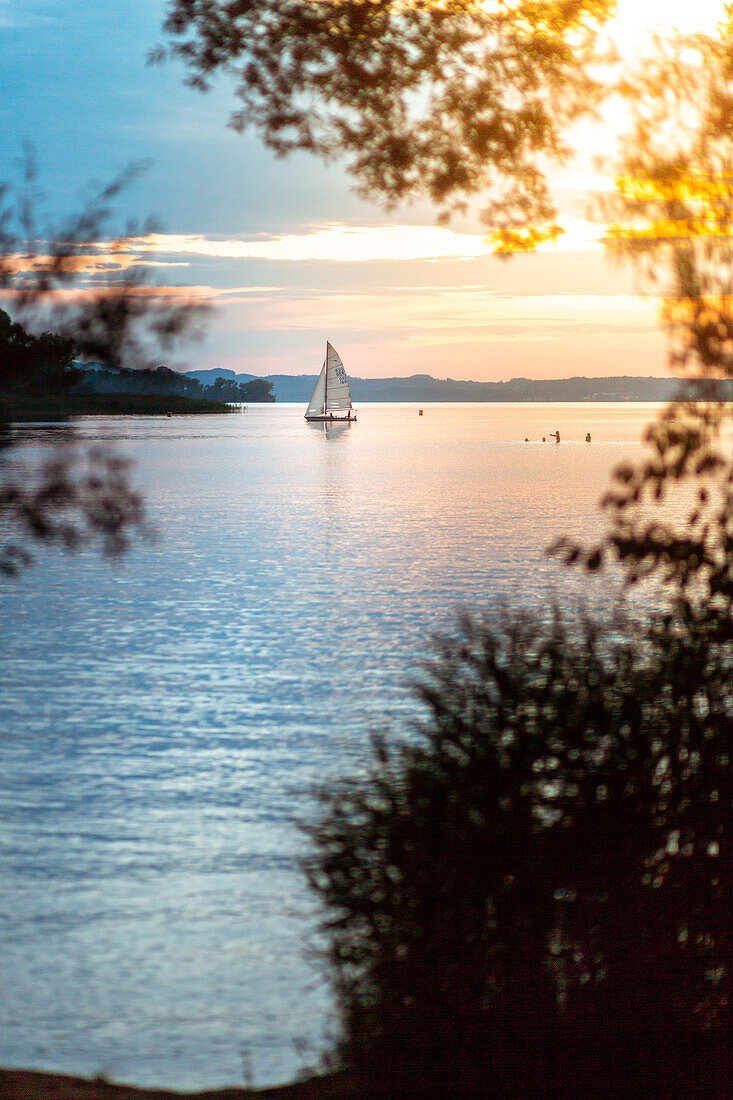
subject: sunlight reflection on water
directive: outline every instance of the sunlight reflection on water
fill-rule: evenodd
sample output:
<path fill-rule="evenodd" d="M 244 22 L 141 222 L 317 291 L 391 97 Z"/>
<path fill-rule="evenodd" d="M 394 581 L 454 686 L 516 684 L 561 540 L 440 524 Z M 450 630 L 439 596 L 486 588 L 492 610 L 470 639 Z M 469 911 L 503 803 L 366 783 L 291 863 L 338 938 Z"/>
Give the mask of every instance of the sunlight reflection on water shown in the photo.
<path fill-rule="evenodd" d="M 304 424 L 300 406 L 253 406 L 242 416 L 161 419 L 89 418 L 78 424 L 77 438 L 108 442 L 132 457 L 161 539 L 112 566 L 86 553 L 71 560 L 50 554 L 2 594 L 5 669 L 0 714 L 5 762 L 1 782 L 4 976 L 0 1026 L 0 1063 L 109 1075 L 136 1082 L 191 1088 L 236 1083 L 242 1076 L 241 1049 L 249 1050 L 257 1084 L 288 1079 L 302 1063 L 292 1043 L 320 1044 L 329 1004 L 318 966 L 306 953 L 314 946 L 312 909 L 295 864 L 300 841 L 292 819 L 306 810 L 303 792 L 326 775 L 363 765 L 371 728 L 402 723 L 414 712 L 407 685 L 432 631 L 448 626 L 457 606 L 484 607 L 497 597 L 539 606 L 580 593 L 594 601 L 605 592 L 550 562 L 542 551 L 559 534 L 589 535 L 601 529 L 596 503 L 613 465 L 631 452 L 656 406 L 582 405 L 430 406 L 364 406 L 357 425 L 337 430 Z M 46 446 L 47 433 L 27 428 L 21 434 L 28 457 Z M 562 444 L 538 442 L 557 428 Z"/>

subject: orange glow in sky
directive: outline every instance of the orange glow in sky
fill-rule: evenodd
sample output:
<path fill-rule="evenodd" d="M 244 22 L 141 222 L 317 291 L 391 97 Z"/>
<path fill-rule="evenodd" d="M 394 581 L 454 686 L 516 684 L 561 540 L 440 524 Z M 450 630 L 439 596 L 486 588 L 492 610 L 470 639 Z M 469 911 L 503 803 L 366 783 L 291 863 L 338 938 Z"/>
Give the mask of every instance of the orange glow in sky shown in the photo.
<path fill-rule="evenodd" d="M 75 206 L 89 179 L 111 179 L 125 164 L 150 158 L 154 168 L 136 184 L 123 217 L 159 214 L 168 231 L 128 241 L 123 252 L 79 257 L 87 288 L 94 290 L 107 263 L 121 269 L 140 261 L 185 294 L 194 291 L 217 306 L 208 322 L 205 339 L 169 365 L 185 369 L 225 367 L 254 375 L 317 371 L 326 337 L 339 348 L 351 373 L 369 377 L 422 373 L 468 379 L 666 373 L 665 344 L 657 323 L 655 303 L 638 296 L 632 275 L 608 262 L 599 243 L 605 228 L 589 214 L 589 196 L 612 187 L 612 172 L 599 169 L 596 156 L 610 157 L 623 121 L 609 103 L 605 125 L 585 123 L 571 135 L 579 157 L 549 174 L 566 234 L 533 254 L 504 261 L 492 256 L 477 215 L 486 196 L 476 196 L 466 215 L 440 227 L 427 201 L 388 212 L 355 196 L 341 163 L 324 165 L 305 155 L 277 161 L 252 134 L 238 135 L 225 127 L 232 104 L 232 87 L 203 97 L 182 85 L 181 69 L 145 65 L 145 56 L 160 34 L 158 4 L 129 0 L 122 25 L 112 5 L 79 4 L 80 18 L 69 19 L 66 3 L 0 1 L 0 65 L 3 77 L 0 117 L 8 160 L 19 154 L 26 139 L 38 147 L 43 192 Z M 634 60 L 653 31 L 712 32 L 724 16 L 723 0 L 621 0 L 609 31 L 624 59 Z"/>

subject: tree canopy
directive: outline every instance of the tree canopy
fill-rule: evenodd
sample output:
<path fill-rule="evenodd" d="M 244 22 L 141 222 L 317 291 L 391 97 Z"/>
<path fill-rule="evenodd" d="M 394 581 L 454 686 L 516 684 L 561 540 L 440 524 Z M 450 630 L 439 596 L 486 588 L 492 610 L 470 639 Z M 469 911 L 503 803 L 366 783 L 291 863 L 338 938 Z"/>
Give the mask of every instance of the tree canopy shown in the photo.
<path fill-rule="evenodd" d="M 602 503 L 611 522 L 607 536 L 596 546 L 585 548 L 562 539 L 557 547 L 566 563 L 582 562 L 594 571 L 609 560 L 620 563 L 630 584 L 651 576 L 672 584 L 676 598 L 686 605 L 688 614 L 716 620 L 719 630 L 730 637 L 733 602 L 733 462 L 723 432 L 732 410 L 726 387 L 733 375 L 733 77 L 730 58 L 733 41 L 733 10 L 729 6 L 718 36 L 685 36 L 657 46 L 657 51 L 627 80 L 626 91 L 631 100 L 632 122 L 617 169 L 617 189 L 602 209 L 610 224 L 606 241 L 614 256 L 635 266 L 645 291 L 659 300 L 661 320 L 669 336 L 669 366 L 684 382 L 685 397 L 672 402 L 646 432 L 646 455 L 637 463 L 625 462 L 615 471 L 613 484 Z M 685 506 L 682 520 L 675 516 L 675 505 Z"/>
<path fill-rule="evenodd" d="M 164 28 L 170 45 L 153 53 L 157 59 L 169 53 L 183 60 L 190 84 L 205 90 L 220 72 L 233 75 L 238 106 L 230 121 L 235 128 L 255 127 L 269 148 L 282 155 L 301 148 L 327 158 L 342 157 L 364 194 L 391 204 L 424 195 L 446 213 L 465 205 L 467 198 L 483 192 L 484 218 L 498 249 L 529 248 L 559 232 L 542 166 L 549 160 L 560 161 L 569 153 L 564 133 L 569 123 L 594 107 L 602 90 L 589 65 L 595 54 L 598 29 L 614 10 L 613 0 L 277 0 L 171 0 Z"/>
<path fill-rule="evenodd" d="M 37 337 L 28 332 L 22 325 L 13 322 L 8 314 L 0 308 L 0 402 L 3 394 L 18 389 L 34 392 L 66 392 L 81 378 L 82 372 L 74 366 L 74 346 L 71 340 L 56 333 L 46 332 Z"/>

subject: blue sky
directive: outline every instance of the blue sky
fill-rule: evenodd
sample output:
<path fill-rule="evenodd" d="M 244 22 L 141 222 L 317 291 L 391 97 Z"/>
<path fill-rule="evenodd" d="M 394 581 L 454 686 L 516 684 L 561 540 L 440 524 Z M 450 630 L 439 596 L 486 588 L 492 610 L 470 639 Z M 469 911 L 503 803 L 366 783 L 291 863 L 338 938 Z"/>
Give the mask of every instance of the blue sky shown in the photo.
<path fill-rule="evenodd" d="M 185 369 L 222 366 L 255 374 L 316 372 L 327 337 L 338 347 L 351 374 L 369 377 L 422 373 L 472 379 L 664 373 L 664 340 L 656 328 L 654 304 L 636 297 L 631 274 L 609 267 L 583 222 L 590 164 L 589 155 L 558 180 L 563 208 L 576 228 L 559 250 L 503 262 L 489 255 L 471 213 L 445 231 L 434 228 L 434 213 L 426 204 L 386 212 L 355 197 L 343 170 L 302 155 L 278 161 L 250 134 L 236 134 L 225 126 L 234 100 L 225 83 L 206 96 L 184 87 L 180 65 L 146 66 L 146 52 L 158 43 L 165 4 L 159 0 L 0 0 L 0 124 L 3 134 L 1 179 L 12 175 L 24 140 L 36 145 L 47 208 L 56 217 L 78 206 L 92 181 L 106 182 L 132 161 L 151 160 L 153 165 L 119 202 L 120 219 L 156 215 L 164 225 L 155 253 L 167 266 L 154 270 L 172 284 L 195 287 L 215 305 L 203 342 L 182 349 L 170 365 Z M 632 34 L 635 9 L 645 8 L 645 23 L 690 21 L 689 4 L 621 1 L 622 27 Z M 722 7 L 713 0 L 692 9 L 703 22 Z M 153 259 L 146 242 L 139 255 Z"/>

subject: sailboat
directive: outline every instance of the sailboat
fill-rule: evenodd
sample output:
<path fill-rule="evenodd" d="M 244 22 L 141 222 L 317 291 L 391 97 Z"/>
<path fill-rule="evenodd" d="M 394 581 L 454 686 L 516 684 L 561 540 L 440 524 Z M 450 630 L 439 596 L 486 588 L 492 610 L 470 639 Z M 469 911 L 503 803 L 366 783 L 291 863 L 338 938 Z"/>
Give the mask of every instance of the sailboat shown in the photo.
<path fill-rule="evenodd" d="M 327 341 L 324 362 L 317 380 L 304 418 L 310 422 L 342 423 L 356 421 L 356 412 L 352 407 L 349 381 L 342 361 L 338 353 Z"/>

